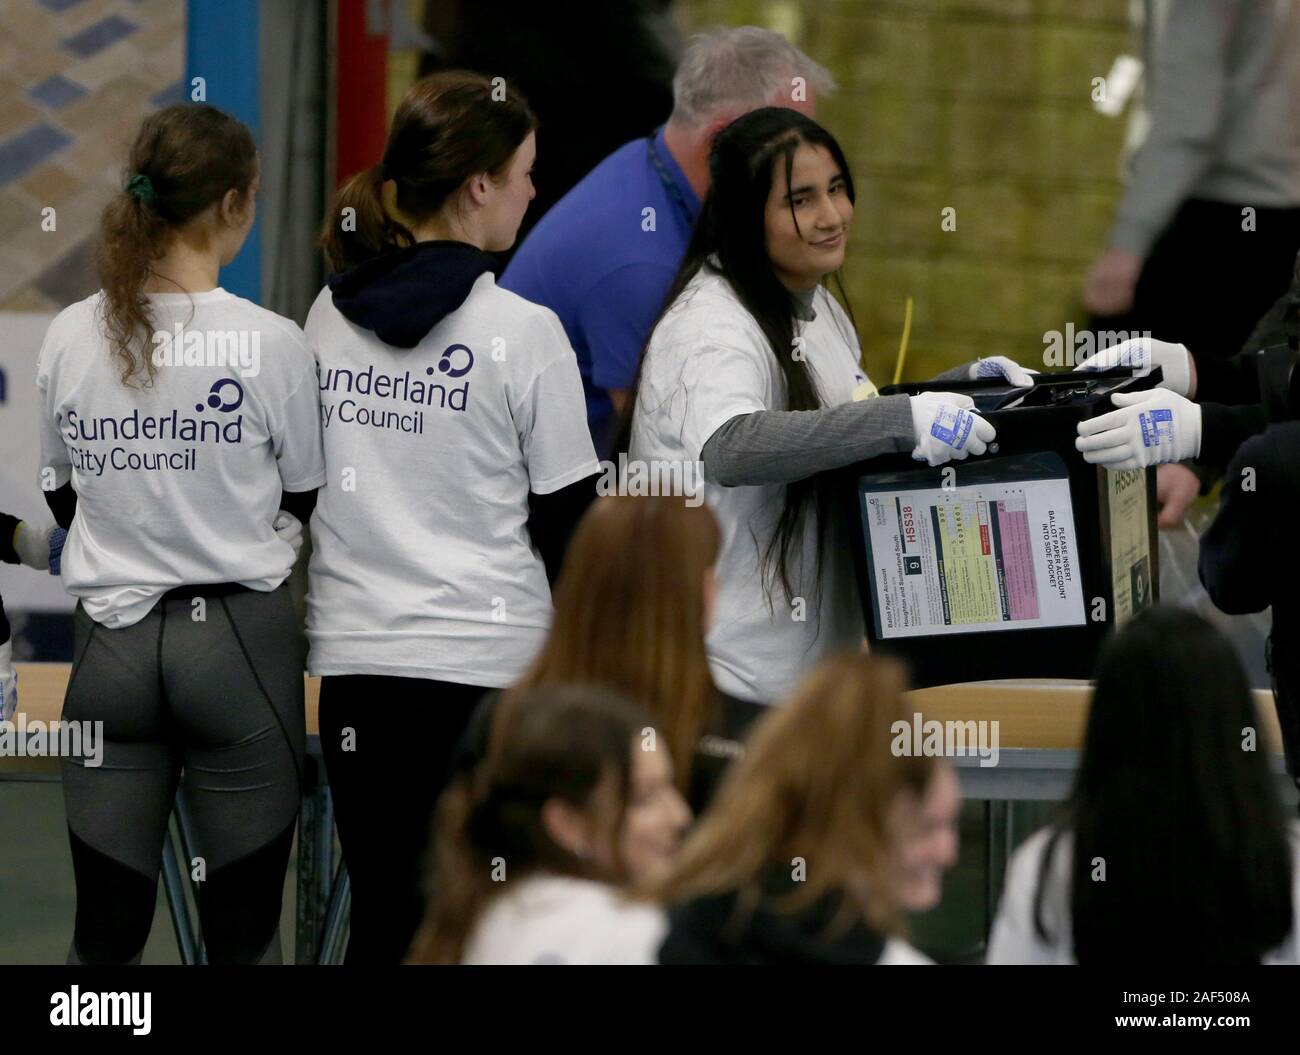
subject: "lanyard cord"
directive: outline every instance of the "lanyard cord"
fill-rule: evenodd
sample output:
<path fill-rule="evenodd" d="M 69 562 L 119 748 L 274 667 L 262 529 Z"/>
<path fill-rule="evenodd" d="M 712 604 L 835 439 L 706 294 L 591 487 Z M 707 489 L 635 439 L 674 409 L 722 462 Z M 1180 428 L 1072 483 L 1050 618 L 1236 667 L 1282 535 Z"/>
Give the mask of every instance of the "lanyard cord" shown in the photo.
<path fill-rule="evenodd" d="M 658 175 L 688 226 L 693 226 L 694 220 L 692 213 L 683 196 L 680 188 L 664 164 L 658 152 L 655 142 L 656 133 L 652 133 L 645 138 L 651 162 Z"/>

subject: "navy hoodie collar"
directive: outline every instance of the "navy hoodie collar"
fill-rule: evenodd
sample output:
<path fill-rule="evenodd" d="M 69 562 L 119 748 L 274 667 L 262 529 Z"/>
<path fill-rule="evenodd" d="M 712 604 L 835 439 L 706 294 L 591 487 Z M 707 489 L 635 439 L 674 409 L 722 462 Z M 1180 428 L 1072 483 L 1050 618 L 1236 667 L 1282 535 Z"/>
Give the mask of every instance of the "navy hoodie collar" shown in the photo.
<path fill-rule="evenodd" d="M 453 241 L 425 241 L 378 256 L 328 279 L 335 307 L 351 322 L 372 332 L 385 343 L 398 348 L 411 348 L 419 344 L 433 327 L 464 303 L 471 289 L 483 273 L 496 269 L 496 257 L 469 244 Z"/>

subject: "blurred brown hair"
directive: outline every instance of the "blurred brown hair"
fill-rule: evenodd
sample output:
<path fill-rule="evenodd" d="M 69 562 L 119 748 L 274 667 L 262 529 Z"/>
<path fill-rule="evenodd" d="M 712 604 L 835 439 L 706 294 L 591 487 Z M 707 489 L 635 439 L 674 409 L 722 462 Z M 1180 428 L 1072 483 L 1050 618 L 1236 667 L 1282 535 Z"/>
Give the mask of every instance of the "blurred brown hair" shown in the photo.
<path fill-rule="evenodd" d="M 667 906 L 710 896 L 738 893 L 742 904 L 757 905 L 764 878 L 774 869 L 791 869 L 796 857 L 806 862 L 806 880 L 779 907 L 795 912 L 830 894 L 844 894 L 841 915 L 855 914 L 870 927 L 886 934 L 901 931 L 903 915 L 895 896 L 890 813 L 902 792 L 922 797 L 938 767 L 936 759 L 915 754 L 900 757 L 892 752 L 894 721 L 912 722 L 905 695 L 907 684 L 904 669 L 894 661 L 858 653 L 840 653 L 815 666 L 789 701 L 770 710 L 752 731 L 744 756 L 732 767 L 713 802 L 675 860 L 668 875 L 643 894 Z"/>
<path fill-rule="evenodd" d="M 679 790 L 689 787 L 695 745 L 715 709 L 717 694 L 709 671 L 705 649 L 705 579 L 721 548 L 717 521 L 705 505 L 688 507 L 679 496 L 597 498 L 584 516 L 572 539 L 554 595 L 555 616 L 546 644 L 518 684 L 522 687 L 551 683 L 589 684 L 613 689 L 649 708 L 672 756 Z"/>
<path fill-rule="evenodd" d="M 166 251 L 179 230 L 233 189 L 244 206 L 258 171 L 257 149 L 250 129 L 237 119 L 207 104 L 176 104 L 146 117 L 131 148 L 123 180 L 124 189 L 110 200 L 101 217 L 96 264 L 104 295 L 102 316 L 113 357 L 118 361 L 122 383 L 130 385 L 142 374 L 151 382 L 156 370 L 151 353 L 149 334 L 154 327 L 144 287 L 155 263 Z M 145 176 L 153 191 L 141 198 L 124 188 L 133 176 Z"/>
<path fill-rule="evenodd" d="M 382 253 L 414 243 L 416 239 L 403 220 L 418 223 L 436 215 L 470 176 L 485 172 L 495 178 L 503 174 L 515 152 L 538 123 L 525 99 L 514 89 L 494 100 L 492 80 L 476 72 L 453 70 L 428 75 L 411 86 L 397 108 L 381 162 L 351 177 L 338 190 L 320 231 L 318 242 L 333 273 L 340 273 Z M 396 209 L 402 220 L 390 214 L 384 200 L 383 184 L 392 179 Z M 351 224 L 345 229 L 345 208 L 354 210 Z"/>
<path fill-rule="evenodd" d="M 642 709 L 609 692 L 586 687 L 552 685 L 513 694 L 497 703 L 490 727 L 486 755 L 472 772 L 458 776 L 438 800 L 433 831 L 431 865 L 427 882 L 428 909 L 405 962 L 420 964 L 459 964 L 468 939 L 494 897 L 508 885 L 492 877 L 498 858 L 505 864 L 508 882 L 517 883 L 538 871 L 621 883 L 623 875 L 598 875 L 591 861 L 579 859 L 552 839 L 541 817 L 544 805 L 555 798 L 585 810 L 602 780 L 613 779 L 618 805 L 609 836 L 615 859 L 631 782 L 632 751 L 651 721 Z"/>

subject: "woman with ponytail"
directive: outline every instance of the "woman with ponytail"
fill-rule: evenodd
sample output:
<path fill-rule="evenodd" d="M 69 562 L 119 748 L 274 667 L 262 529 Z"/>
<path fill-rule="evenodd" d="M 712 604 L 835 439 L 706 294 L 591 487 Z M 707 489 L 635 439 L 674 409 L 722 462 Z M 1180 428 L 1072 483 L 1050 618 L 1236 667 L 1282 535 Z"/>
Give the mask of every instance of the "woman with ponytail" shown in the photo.
<path fill-rule="evenodd" d="M 419 869 L 431 815 L 455 747 L 479 698 L 518 679 L 544 641 L 552 611 L 550 585 L 570 530 L 595 494 L 596 461 L 575 356 L 554 313 L 495 286 L 493 253 L 509 248 L 533 194 L 534 117 L 523 99 L 478 74 L 452 71 L 433 75 L 414 84 L 397 109 L 382 160 L 341 186 L 320 239 L 332 274 L 309 314 L 305 329 L 318 365 L 329 484 L 314 515 L 308 606 L 309 670 L 322 676 L 319 726 L 353 898 L 348 963 L 399 963 L 423 914 Z"/>
<path fill-rule="evenodd" d="M 619 887 L 650 882 L 664 874 L 691 816 L 673 786 L 671 757 L 646 713 L 616 695 L 599 690 L 551 684 L 503 697 L 491 724 L 485 756 L 472 773 L 455 781 L 439 802 L 428 888 L 430 906 L 407 959 L 412 964 L 651 964 L 666 927 L 660 910 L 623 900 Z"/>
<path fill-rule="evenodd" d="M 77 891 L 76 923 L 69 962 L 137 963 L 152 924 L 163 842 L 178 783 L 188 798 L 202 874 L 198 905 L 207 957 L 211 963 L 278 962 L 281 890 L 297 817 L 304 738 L 302 637 L 285 582 L 296 556 L 303 518 L 324 475 L 314 364 L 298 326 L 218 287 L 218 270 L 236 256 L 253 223 L 258 177 L 257 150 L 248 127 L 211 106 L 189 104 L 166 108 L 147 117 L 134 141 L 122 187 L 103 212 L 98 261 L 102 290 L 57 315 L 40 352 L 37 381 L 42 402 L 42 486 L 56 519 L 68 532 L 61 559 L 63 583 L 77 599 L 74 661 L 63 711 L 65 721 L 93 723 L 102 729 L 102 762 L 65 758 L 63 782 Z"/>

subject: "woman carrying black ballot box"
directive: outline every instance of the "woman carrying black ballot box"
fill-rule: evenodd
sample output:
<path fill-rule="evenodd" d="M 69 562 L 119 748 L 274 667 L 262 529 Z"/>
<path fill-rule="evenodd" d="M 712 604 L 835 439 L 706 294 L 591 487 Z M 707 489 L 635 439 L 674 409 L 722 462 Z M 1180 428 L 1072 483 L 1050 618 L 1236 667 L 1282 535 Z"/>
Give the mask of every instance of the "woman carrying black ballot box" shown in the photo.
<path fill-rule="evenodd" d="M 834 539 L 829 487 L 816 474 L 877 456 L 907 452 L 933 466 L 984 452 L 996 433 L 966 395 L 941 392 L 873 398 L 851 317 L 823 284 L 842 267 L 855 198 L 853 179 L 839 145 L 826 129 L 791 109 L 761 108 L 734 121 L 716 136 L 710 158 L 711 185 L 681 267 L 643 351 L 624 448 L 639 463 L 703 467 L 705 500 L 718 518 L 724 540 L 717 564 L 718 598 L 707 647 L 717 689 L 740 700 L 769 704 L 787 695 L 802 672 L 835 647 L 861 647 L 864 630 L 852 569 L 834 562 L 847 559 L 848 545 Z M 1003 377 L 1014 385 L 1032 385 L 1029 373 L 1008 359 L 996 358 L 958 366 L 939 380 Z"/>

